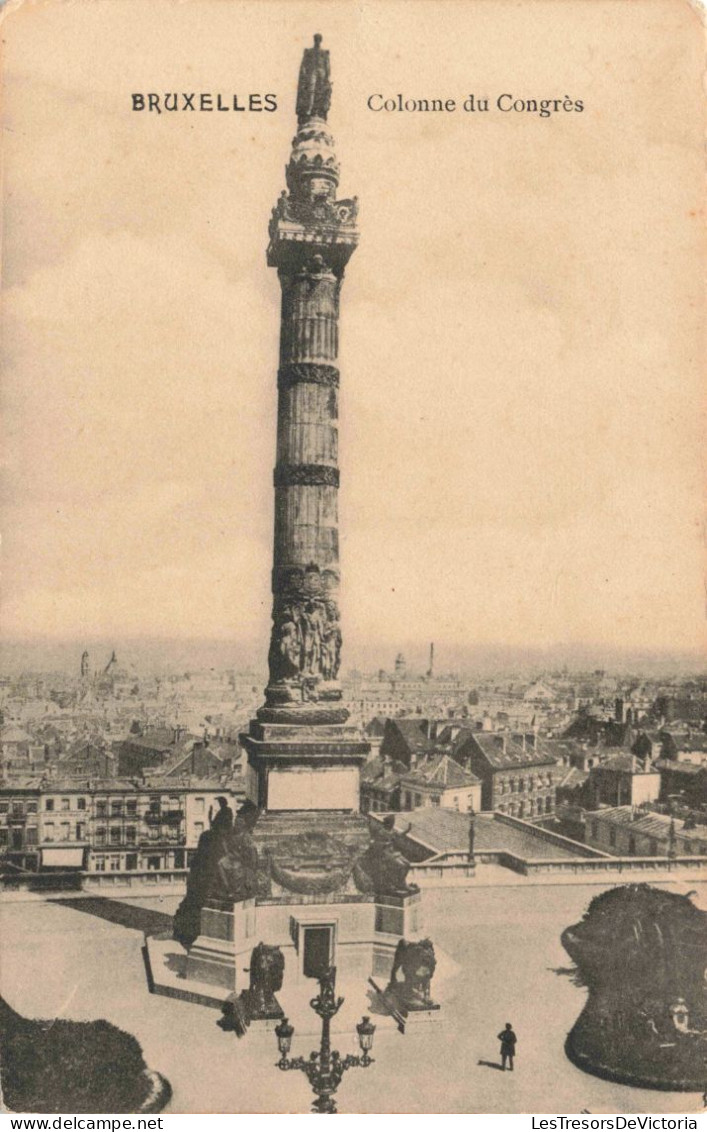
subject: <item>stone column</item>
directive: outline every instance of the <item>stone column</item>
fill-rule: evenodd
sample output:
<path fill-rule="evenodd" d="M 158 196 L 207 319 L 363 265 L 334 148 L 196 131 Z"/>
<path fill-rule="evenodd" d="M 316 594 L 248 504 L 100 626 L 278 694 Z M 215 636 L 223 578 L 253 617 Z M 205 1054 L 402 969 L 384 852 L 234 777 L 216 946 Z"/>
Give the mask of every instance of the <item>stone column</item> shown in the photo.
<path fill-rule="evenodd" d="M 339 613 L 338 468 L 338 336 L 339 298 L 345 267 L 358 241 L 355 200 L 336 201 L 339 172 L 333 139 L 326 122 L 330 95 L 328 52 L 321 49 L 319 36 L 313 48 L 304 52 L 297 99 L 298 129 L 287 171 L 288 192 L 283 192 L 271 218 L 268 263 L 277 269 L 282 289 L 277 450 L 275 473 L 275 526 L 272 582 L 273 608 L 266 705 L 257 715 L 262 722 L 345 722 L 348 714 L 342 706 L 339 676 L 342 642 Z"/>

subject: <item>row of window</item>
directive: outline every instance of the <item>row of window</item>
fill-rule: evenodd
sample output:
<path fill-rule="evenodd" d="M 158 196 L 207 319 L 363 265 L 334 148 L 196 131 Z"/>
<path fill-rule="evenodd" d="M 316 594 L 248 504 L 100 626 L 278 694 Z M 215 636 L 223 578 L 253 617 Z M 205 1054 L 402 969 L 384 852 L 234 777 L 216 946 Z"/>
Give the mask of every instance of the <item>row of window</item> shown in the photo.
<path fill-rule="evenodd" d="M 95 804 L 95 812 L 97 817 L 104 817 L 108 816 L 109 808 L 109 803 L 105 800 L 97 800 Z M 110 813 L 114 816 L 121 816 L 123 812 L 123 799 L 110 801 Z M 137 814 L 137 799 L 127 799 L 125 802 L 125 810 L 126 814 L 134 816 Z"/>
<path fill-rule="evenodd" d="M 45 822 L 43 826 L 43 840 L 47 842 L 52 842 L 58 840 L 63 842 L 73 840 L 73 824 L 68 822 L 63 822 L 56 824 L 53 822 Z M 75 840 L 82 841 L 86 839 L 86 825 L 83 823 L 76 823 L 75 828 Z M 28 828 L 27 833 L 31 831 Z"/>
<path fill-rule="evenodd" d="M 418 809 L 426 804 L 433 807 L 441 807 L 441 799 L 439 795 L 433 794 L 423 795 L 405 791 L 403 805 L 406 810 Z M 470 795 L 454 795 L 451 800 L 452 805 L 447 807 L 459 812 L 463 803 L 464 812 L 469 812 L 472 807 Z M 391 808 L 382 802 L 371 802 L 369 808 L 373 810 L 385 810 Z"/>
<path fill-rule="evenodd" d="M 105 799 L 96 799 L 96 810 L 97 814 L 105 813 L 110 803 L 111 813 L 119 813 L 125 808 L 127 812 L 137 812 L 137 798 L 118 798 L 109 800 Z M 147 812 L 158 814 L 163 811 L 170 812 L 182 810 L 183 806 L 182 799 L 178 796 L 150 798 Z M 203 814 L 205 810 L 205 798 L 195 798 L 194 803 L 195 812 Z"/>
<path fill-rule="evenodd" d="M 75 841 L 87 841 L 86 826 L 79 822 L 75 826 L 68 822 L 61 822 L 55 825 L 52 821 L 44 824 L 43 843 Z M 128 825 L 124 831 L 117 827 L 113 827 L 109 830 L 103 829 L 96 830 L 94 841 L 97 847 L 107 843 L 113 846 L 132 845 L 138 843 L 136 826 Z M 12 848 L 19 849 L 24 846 L 36 846 L 38 842 L 38 833 L 36 825 L 28 825 L 25 830 L 12 831 Z M 180 839 L 177 833 L 162 835 L 156 830 L 150 831 L 148 841 L 172 841 L 179 843 Z M 10 843 L 10 830 L 0 828 L 0 848 L 7 848 Z"/>
<path fill-rule="evenodd" d="M 36 800 L 20 800 L 6 801 L 0 801 L 0 814 L 6 814 L 11 813 L 12 817 L 21 817 L 27 814 L 37 813 L 38 805 Z"/>
<path fill-rule="evenodd" d="M 422 795 L 418 794 L 413 794 L 407 791 L 404 796 L 404 800 L 405 808 L 409 810 L 418 808 L 423 805 L 424 799 Z"/>
<path fill-rule="evenodd" d="M 12 849 L 20 849 L 24 845 L 31 846 L 38 845 L 38 831 L 36 826 L 23 828 L 12 830 Z M 10 831 L 6 828 L 0 827 L 0 848 L 7 847 L 10 843 Z"/>
<path fill-rule="evenodd" d="M 121 867 L 121 860 L 120 856 L 114 856 L 110 857 L 97 857 L 93 863 L 94 871 L 101 872 L 105 872 L 107 867 L 109 871 L 120 871 Z M 131 863 L 126 863 L 126 869 L 137 870 L 137 854 L 127 856 Z"/>
<path fill-rule="evenodd" d="M 104 827 L 99 827 L 95 829 L 95 844 L 105 844 L 108 838 L 111 844 L 122 844 L 124 834 L 124 839 L 127 844 L 137 843 L 137 828 L 134 826 L 126 826 L 124 832 L 121 827 L 112 827 L 108 830 Z"/>
<path fill-rule="evenodd" d="M 690 855 L 694 852 L 699 855 L 707 855 L 707 843 L 700 843 L 689 840 L 682 841 L 676 838 L 675 845 L 675 850 L 678 855 Z M 646 855 L 651 856 L 664 855 L 666 847 L 664 841 L 662 849 L 657 839 L 648 837 Z M 609 845 L 614 849 L 617 845 L 617 829 L 613 826 L 609 826 Z M 594 819 L 591 823 L 591 835 L 593 840 L 599 840 L 600 823 Z M 628 835 L 628 852 L 631 856 L 636 853 L 636 837 L 632 834 Z"/>
<path fill-rule="evenodd" d="M 390 804 L 389 800 L 380 800 L 373 798 L 367 800 L 363 797 L 362 802 L 362 809 L 366 808 L 370 812 L 388 812 L 390 809 Z"/>
<path fill-rule="evenodd" d="M 137 799 L 131 798 L 123 800 L 122 798 L 110 800 L 102 799 L 96 800 L 96 816 L 121 816 L 124 812 L 128 815 L 137 815 Z M 49 813 L 57 811 L 68 812 L 74 809 L 82 812 L 87 810 L 87 801 L 86 797 L 56 799 L 48 796 L 44 801 L 44 810 Z M 38 812 L 38 800 L 0 800 L 0 815 L 11 814 L 14 818 Z M 152 799 L 149 804 L 149 813 L 159 816 L 163 811 L 173 813 L 183 811 L 181 799 L 175 796 L 168 799 Z M 195 798 L 194 803 L 194 811 L 197 815 L 205 813 L 205 798 Z"/>
<path fill-rule="evenodd" d="M 59 799 L 60 804 L 58 808 L 62 811 L 68 811 L 75 808 L 80 811 L 85 811 L 87 807 L 86 797 L 80 797 L 75 800 L 75 805 L 72 805 L 72 798 L 63 798 Z M 45 811 L 52 812 L 56 808 L 55 804 L 57 799 L 50 797 L 45 799 Z"/>
<path fill-rule="evenodd" d="M 116 827 L 112 826 L 108 829 L 99 826 L 95 831 L 94 841 L 97 846 L 108 843 L 115 845 L 124 844 L 136 844 L 138 840 L 136 826 Z M 177 831 L 169 831 L 162 833 L 157 829 L 148 830 L 147 840 L 156 841 L 173 841 L 178 842 L 182 839 Z"/>
<path fill-rule="evenodd" d="M 139 867 L 138 853 L 126 853 L 123 867 L 121 855 L 96 856 L 92 862 L 93 871 L 100 872 L 110 871 L 114 872 L 121 871 L 122 867 L 126 871 L 136 871 Z M 144 867 L 149 871 L 158 871 L 163 868 L 169 868 L 170 866 L 167 861 L 163 861 L 162 857 L 156 855 L 146 857 Z M 174 851 L 174 868 L 185 868 L 185 858 L 184 851 Z"/>
<path fill-rule="evenodd" d="M 498 804 L 497 808 L 498 812 L 521 818 L 528 817 L 539 816 L 553 812 L 553 799 L 550 794 L 544 798 L 539 797 L 525 801 Z"/>
<path fill-rule="evenodd" d="M 85 823 L 45 822 L 43 828 L 43 842 L 50 843 L 54 842 L 87 841 L 87 827 Z M 125 829 L 121 827 L 99 827 L 95 830 L 94 839 L 96 845 L 108 844 L 119 845 L 124 843 L 128 845 L 137 844 L 137 827 L 128 825 Z M 38 831 L 35 825 L 24 830 L 24 845 L 38 845 Z M 164 840 L 179 841 L 179 834 L 175 832 L 160 836 L 159 830 L 150 830 L 148 840 Z M 0 828 L 0 846 L 7 846 L 9 842 L 9 831 L 5 828 Z M 203 832 L 203 827 L 196 833 Z"/>
<path fill-rule="evenodd" d="M 88 840 L 86 823 L 52 822 L 45 822 L 43 828 L 43 842 L 48 843 L 57 842 L 84 841 Z M 97 827 L 93 840 L 96 845 L 110 844 L 115 845 L 132 845 L 138 842 L 137 829 L 134 825 L 125 827 Z M 21 830 L 13 831 L 13 837 L 18 836 L 20 840 L 17 845 L 38 845 L 38 830 L 36 826 L 29 826 Z M 179 843 L 180 839 L 179 832 L 171 831 L 161 834 L 157 828 L 149 831 L 147 840 L 156 841 L 173 841 Z M 0 827 L 0 848 L 10 845 L 10 830 Z M 197 838 L 203 831 L 203 825 L 196 827 Z"/>
<path fill-rule="evenodd" d="M 545 788 L 553 785 L 553 776 L 551 771 L 546 774 L 539 774 L 525 778 L 515 778 L 498 780 L 497 785 L 497 793 L 500 794 L 522 792 Z"/>

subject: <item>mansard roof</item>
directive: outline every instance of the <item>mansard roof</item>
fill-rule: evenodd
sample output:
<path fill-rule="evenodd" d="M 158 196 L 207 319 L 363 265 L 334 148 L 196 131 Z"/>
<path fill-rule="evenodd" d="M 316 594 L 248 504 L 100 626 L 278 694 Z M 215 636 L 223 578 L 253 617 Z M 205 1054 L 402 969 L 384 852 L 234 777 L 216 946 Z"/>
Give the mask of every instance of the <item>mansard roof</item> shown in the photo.
<path fill-rule="evenodd" d="M 504 733 L 476 732 L 470 734 L 470 739 L 477 747 L 481 755 L 493 770 L 502 770 L 556 764 L 556 758 L 539 744 L 540 749 L 536 750 L 533 744 L 522 745 Z"/>
<path fill-rule="evenodd" d="M 431 756 L 404 775 L 404 782 L 412 784 L 417 783 L 421 785 L 438 786 L 444 788 L 466 787 L 479 784 L 480 780 L 473 774 L 462 767 L 447 754 Z"/>
<path fill-rule="evenodd" d="M 387 760 L 380 757 L 376 757 L 367 761 L 361 769 L 361 784 L 384 790 L 391 790 L 397 787 L 401 777 L 408 771 L 404 763 L 394 760 Z"/>

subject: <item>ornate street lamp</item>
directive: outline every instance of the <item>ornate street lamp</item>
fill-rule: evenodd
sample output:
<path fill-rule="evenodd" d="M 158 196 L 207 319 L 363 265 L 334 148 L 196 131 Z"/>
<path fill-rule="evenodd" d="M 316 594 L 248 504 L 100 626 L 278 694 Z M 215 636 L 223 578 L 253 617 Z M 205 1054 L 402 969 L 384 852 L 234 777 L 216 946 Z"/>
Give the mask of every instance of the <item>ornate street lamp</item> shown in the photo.
<path fill-rule="evenodd" d="M 307 1076 L 316 1098 L 311 1109 L 316 1113 L 332 1114 L 337 1112 L 334 1095 L 346 1070 L 355 1067 L 367 1068 L 373 1061 L 370 1054 L 376 1027 L 366 1015 L 356 1027 L 362 1055 L 348 1055 L 342 1060 L 337 1050 L 332 1051 L 330 1041 L 330 1020 L 339 1010 L 344 1000 L 335 996 L 336 967 L 330 967 L 319 976 L 320 992 L 309 1004 L 322 1020 L 322 1031 L 319 1051 L 311 1052 L 309 1059 L 288 1057 L 295 1029 L 285 1017 L 275 1029 L 280 1057 L 276 1067 L 282 1070 L 298 1069 L 303 1071 Z"/>

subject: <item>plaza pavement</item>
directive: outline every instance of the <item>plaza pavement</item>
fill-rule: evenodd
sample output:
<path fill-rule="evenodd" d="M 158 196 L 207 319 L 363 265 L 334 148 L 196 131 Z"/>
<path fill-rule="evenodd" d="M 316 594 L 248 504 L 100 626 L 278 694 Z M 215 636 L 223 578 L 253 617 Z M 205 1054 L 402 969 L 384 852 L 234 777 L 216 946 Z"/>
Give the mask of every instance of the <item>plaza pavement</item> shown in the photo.
<path fill-rule="evenodd" d="M 340 1111 L 351 1113 L 575 1113 L 579 1112 L 666 1113 L 701 1111 L 701 1097 L 626 1088 L 583 1074 L 564 1057 L 563 1040 L 582 1007 L 585 992 L 558 970 L 570 965 L 559 939 L 562 929 L 579 919 L 591 898 L 610 884 L 529 884 L 515 877 L 516 884 L 429 890 L 424 893 L 425 929 L 433 939 L 440 959 L 432 990 L 442 1003 L 439 1022 L 409 1028 L 405 1036 L 378 1028 L 372 1068 L 348 1072 L 338 1092 Z M 30 1017 L 105 1018 L 138 1037 L 149 1065 L 168 1076 L 175 1092 L 168 1112 L 308 1112 L 310 1091 L 303 1073 L 277 1071 L 275 1035 L 250 1031 L 242 1041 L 217 1027 L 217 1011 L 148 993 L 142 954 L 143 930 L 160 930 L 177 905 L 175 897 L 113 900 L 18 900 L 10 897 L 0 905 L 0 932 L 2 936 L 2 991 L 12 1007 Z M 284 1004 L 297 1028 L 292 1053 L 307 1055 L 315 1044 L 303 997 Z M 499 1072 L 496 1033 L 510 1020 L 519 1038 L 516 1072 Z M 365 1004 L 364 988 L 340 988 L 351 999 L 344 1008 L 352 1023 Z M 335 1035 L 342 1055 L 356 1049 L 355 1033 Z M 699 905 L 707 907 L 707 884 L 689 880 Z M 685 891 L 688 883 L 673 875 L 670 886 Z"/>

